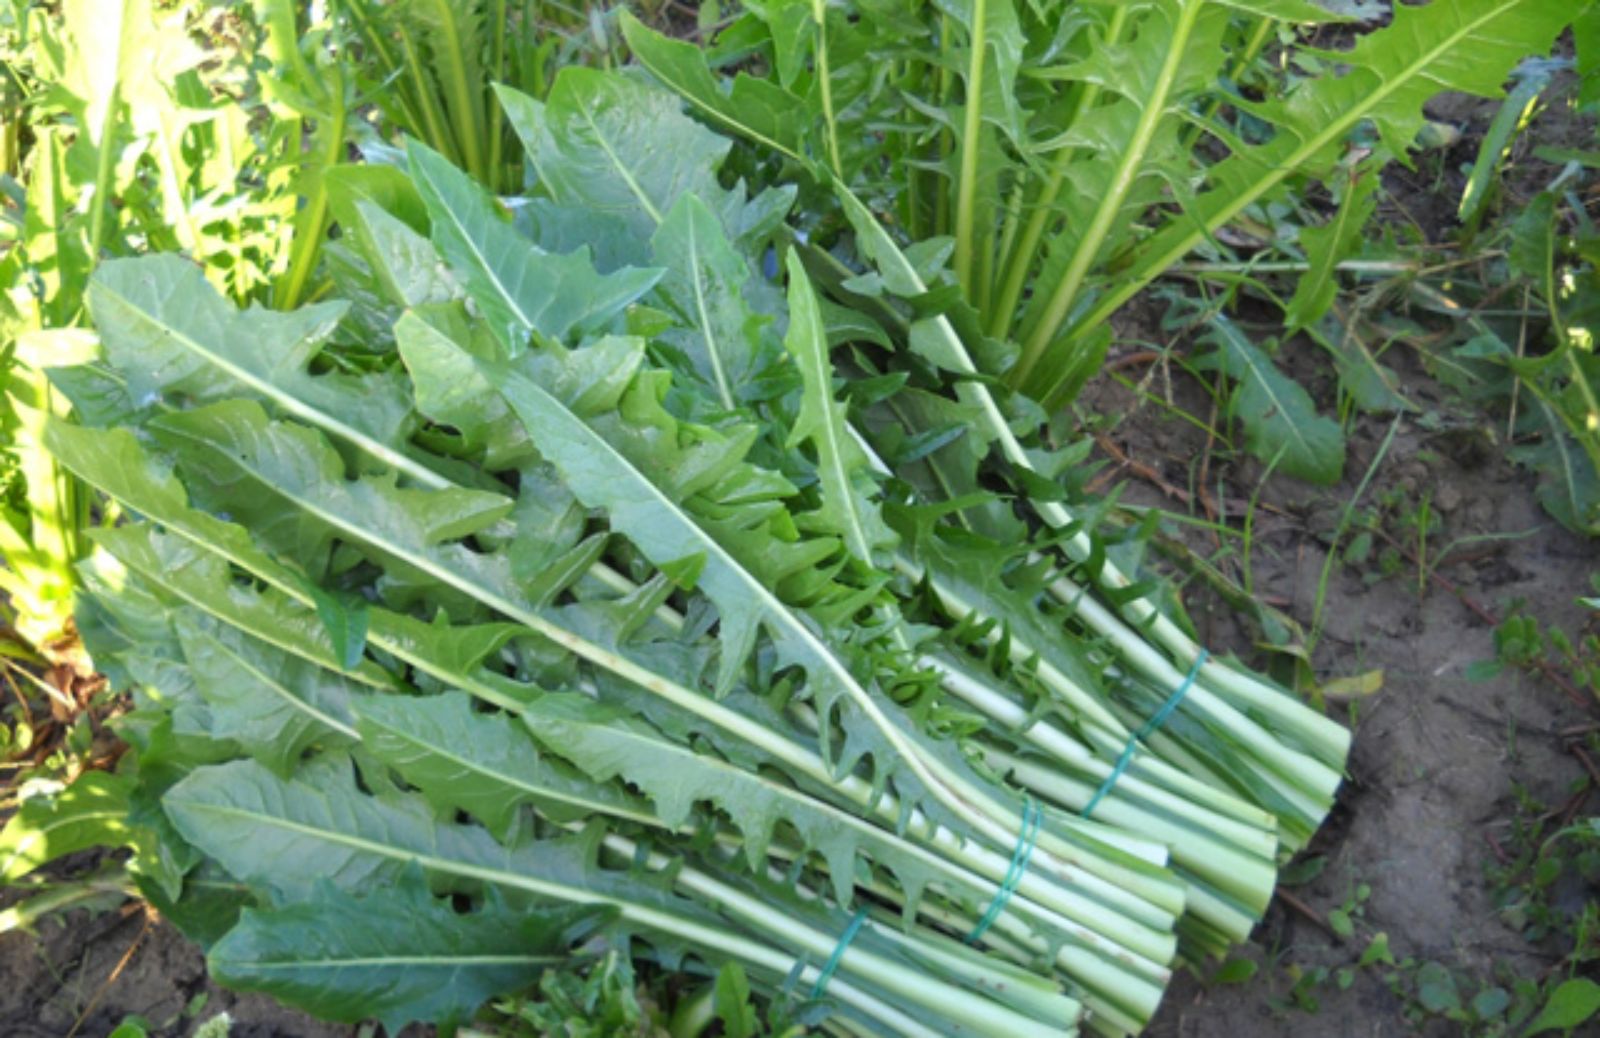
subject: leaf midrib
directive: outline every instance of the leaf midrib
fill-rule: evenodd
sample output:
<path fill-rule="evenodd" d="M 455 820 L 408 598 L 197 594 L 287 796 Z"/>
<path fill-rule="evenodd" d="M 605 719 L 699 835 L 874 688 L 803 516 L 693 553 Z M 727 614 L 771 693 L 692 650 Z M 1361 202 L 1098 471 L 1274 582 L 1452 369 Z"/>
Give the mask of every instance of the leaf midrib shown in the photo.
<path fill-rule="evenodd" d="M 243 385 L 273 402 L 279 408 L 317 427 L 332 433 L 391 465 L 420 484 L 440 490 L 451 485 L 444 478 L 395 450 L 336 418 L 305 403 L 269 381 L 244 368 L 144 308 L 100 279 L 94 284 L 93 292 L 117 304 L 137 322 L 143 323 L 190 352 L 200 357 Z"/>
<path fill-rule="evenodd" d="M 835 656 L 794 613 L 734 558 L 688 514 L 603 437 L 540 386 L 518 374 L 502 369 L 499 373 L 507 385 L 521 385 L 568 417 L 595 449 L 602 451 L 636 476 L 649 498 L 696 536 L 730 573 L 746 586 L 761 606 L 764 620 L 778 623 L 803 644 L 810 656 L 833 676 L 928 788 L 930 794 L 943 800 L 939 793 L 944 787 L 927 770 L 916 749 L 880 710 L 869 694 Z"/>

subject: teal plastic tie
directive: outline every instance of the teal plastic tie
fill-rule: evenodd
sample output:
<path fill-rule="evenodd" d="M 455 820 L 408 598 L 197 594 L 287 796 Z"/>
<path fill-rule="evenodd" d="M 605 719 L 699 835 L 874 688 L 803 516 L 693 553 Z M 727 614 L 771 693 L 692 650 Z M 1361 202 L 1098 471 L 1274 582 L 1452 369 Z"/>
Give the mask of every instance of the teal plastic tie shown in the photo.
<path fill-rule="evenodd" d="M 1110 773 L 1092 797 L 1082 812 L 1082 817 L 1089 818 L 1102 799 L 1110 792 L 1131 762 L 1138 745 L 1161 727 L 1176 710 L 1196 681 L 1199 672 L 1208 657 L 1207 651 L 1201 648 L 1194 663 L 1184 680 L 1154 715 L 1149 718 L 1142 727 L 1131 736 Z"/>
<path fill-rule="evenodd" d="M 867 918 L 866 908 L 864 906 L 858 909 L 841 935 L 837 945 L 820 972 L 812 990 L 811 999 L 818 999 L 823 996 L 847 949 L 860 930 Z"/>
<path fill-rule="evenodd" d="M 1024 798 L 1022 825 L 1008 870 L 994 898 L 986 911 L 967 938 L 968 943 L 976 943 L 1001 915 L 1027 870 L 1043 822 L 1043 810 L 1030 795 Z"/>

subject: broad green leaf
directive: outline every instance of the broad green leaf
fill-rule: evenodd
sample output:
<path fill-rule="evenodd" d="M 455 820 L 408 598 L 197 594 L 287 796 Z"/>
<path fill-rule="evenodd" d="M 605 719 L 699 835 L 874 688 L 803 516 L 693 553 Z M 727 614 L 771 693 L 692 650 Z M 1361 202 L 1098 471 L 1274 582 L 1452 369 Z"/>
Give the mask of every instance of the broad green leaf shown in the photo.
<path fill-rule="evenodd" d="M 1521 1034 L 1528 1036 L 1554 1031 L 1568 1031 L 1592 1019 L 1600 1010 L 1600 984 L 1586 978 L 1573 978 L 1564 981 L 1552 991 L 1540 1012 Z"/>
<path fill-rule="evenodd" d="M 338 221 L 343 222 L 356 216 L 356 203 L 364 202 L 388 215 L 425 240 L 429 229 L 429 218 L 425 201 L 405 171 L 395 166 L 376 163 L 365 163 L 357 165 L 349 164 L 332 167 L 324 175 L 330 204 Z"/>
<path fill-rule="evenodd" d="M 543 252 L 502 217 L 485 191 L 438 153 L 413 140 L 407 148 L 413 178 L 428 207 L 434 243 L 482 309 L 497 337 L 511 350 L 521 350 L 530 331 L 561 341 L 575 332 L 602 328 L 652 287 L 659 277 L 659 270 L 626 268 L 603 276 L 595 270 L 586 247 L 565 256 Z"/>
<path fill-rule="evenodd" d="M 360 685 L 220 623 L 179 619 L 178 631 L 196 686 L 209 705 L 214 738 L 234 740 L 279 775 L 289 775 L 307 749 L 315 745 L 343 747 L 358 739 L 349 709 Z"/>
<path fill-rule="evenodd" d="M 528 988 L 544 970 L 569 967 L 579 955 L 571 946 L 608 915 L 605 909 L 574 907 L 513 909 L 494 897 L 481 908 L 463 914 L 429 892 L 420 876 L 406 876 L 395 886 L 348 894 L 329 886 L 315 891 L 309 899 L 270 909 L 246 909 L 239 923 L 209 951 L 206 962 L 213 976 L 233 990 L 264 992 L 326 1020 L 350 1023 L 376 1018 L 394 1035 L 416 1020 L 449 1027 L 469 1020 L 480 1005 L 494 995 Z"/>
<path fill-rule="evenodd" d="M 628 922 L 662 936 L 713 947 L 724 940 L 737 944 L 726 919 L 632 875 L 593 868 L 593 850 L 585 839 L 519 845 L 515 850 L 499 845 L 485 829 L 440 821 L 420 796 L 368 796 L 357 788 L 349 761 L 331 757 L 302 768 L 296 779 L 280 780 L 256 762 L 240 761 L 200 768 L 169 791 L 164 805 L 181 833 L 239 879 L 273 892 L 281 902 L 305 901 L 329 882 L 347 895 L 392 885 L 419 866 L 441 886 L 489 884 L 542 901 L 617 907 Z"/>
<path fill-rule="evenodd" d="M 340 220 L 340 226 L 351 235 L 388 302 L 398 306 L 414 306 L 448 301 L 459 294 L 459 289 L 441 263 L 429 239 L 413 231 L 396 218 L 366 199 L 355 199 L 351 207 L 351 215 Z"/>
<path fill-rule="evenodd" d="M 582 819 L 598 813 L 659 828 L 663 822 L 638 800 L 613 786 L 591 783 L 541 753 L 529 730 L 542 735 L 537 726 L 520 724 L 514 715 L 477 712 L 462 693 L 448 692 L 436 696 L 418 697 L 384 696 L 365 698 L 356 704 L 357 726 L 367 749 L 391 767 L 439 807 L 466 811 L 503 839 L 510 836 L 523 805 L 533 804 L 552 817 Z"/>
<path fill-rule="evenodd" d="M 343 665 L 320 619 L 314 616 L 314 602 L 301 577 L 260 550 L 242 528 L 190 507 L 170 469 L 154 462 L 131 434 L 124 430 L 93 431 L 54 421 L 47 427 L 46 441 L 53 453 L 76 475 L 167 529 L 169 535 L 160 535 L 143 525 L 101 531 L 129 566 L 178 598 L 252 635 L 333 671 Z M 490 701 L 512 707 L 528 698 L 530 690 L 483 670 L 482 661 L 523 630 L 511 624 L 464 626 L 430 623 L 379 609 L 369 610 L 369 641 L 438 680 L 448 682 Z M 393 686 L 392 678 L 370 660 L 345 674 L 380 689 Z M 270 587 L 254 598 L 234 588 L 227 567 L 231 563 Z"/>
<path fill-rule="evenodd" d="M 1220 371 L 1236 383 L 1228 412 L 1244 426 L 1246 448 L 1257 457 L 1287 475 L 1328 486 L 1338 481 L 1343 469 L 1345 450 L 1343 432 L 1335 420 L 1319 415 L 1307 391 L 1279 371 L 1270 358 L 1227 318 L 1217 314 L 1212 320 L 1212 351 L 1196 362 L 1201 369 Z"/>
<path fill-rule="evenodd" d="M 893 550 L 896 538 L 883 519 L 868 458 L 849 427 L 843 406 L 834 396 L 834 373 L 817 295 L 796 253 L 788 254 L 790 326 L 784 342 L 803 379 L 801 404 L 785 445 L 791 449 L 808 440 L 817 453 L 822 502 L 820 513 L 806 518 L 822 529 L 839 535 L 854 558 L 870 567 L 880 555 Z"/>
<path fill-rule="evenodd" d="M 751 381 L 773 361 L 775 352 L 767 327 L 771 319 L 754 311 L 744 298 L 745 287 L 755 276 L 745 258 L 731 246 L 716 215 L 695 195 L 685 193 L 672 207 L 650 239 L 655 263 L 665 271 L 657 292 L 680 318 L 681 327 L 663 334 L 662 339 L 684 351 L 699 378 L 712 388 L 726 409 L 733 412 L 747 396 Z"/>
<path fill-rule="evenodd" d="M 363 656 L 369 623 L 369 603 L 358 595 L 326 591 L 319 588 L 311 590 L 316 611 L 333 643 L 334 649 L 343 667 L 347 670 L 357 668 Z"/>
<path fill-rule="evenodd" d="M 483 466 L 492 471 L 502 471 L 533 460 L 537 454 L 523 427 L 488 383 L 480 379 L 447 383 L 417 378 L 413 383 L 417 409 L 435 422 L 450 427 L 459 435 L 464 451 L 483 454 Z M 493 357 L 499 353 L 491 334 L 482 322 L 473 321 L 463 305 L 427 306 L 406 310 L 393 329 L 403 358 L 427 347 L 421 344 L 440 338 L 462 344 L 478 355 Z"/>
<path fill-rule="evenodd" d="M 371 660 L 363 660 L 355 667 L 346 669 L 321 619 L 309 607 L 274 586 L 261 591 L 237 586 L 229 569 L 227 557 L 178 534 L 165 533 L 146 523 L 96 530 L 96 542 L 153 588 L 307 662 L 343 674 L 361 684 L 376 688 L 389 688 L 394 680 Z M 277 567 L 262 567 L 271 574 Z"/>
<path fill-rule="evenodd" d="M 450 379 L 452 370 L 477 368 L 493 383 L 582 502 L 607 511 L 614 529 L 629 536 L 658 566 L 698 555 L 706 559 L 696 584 L 718 606 L 723 657 L 720 687 L 727 688 L 753 647 L 758 628 L 766 628 L 783 660 L 806 668 L 817 709 L 827 713 L 842 696 L 862 710 L 895 746 L 907 739 L 822 639 L 812 623 L 783 602 L 777 591 L 786 579 L 802 577 L 837 548 L 824 540 L 785 547 L 761 527 L 751 527 L 734 517 L 716 523 L 696 517 L 684 503 L 694 495 L 714 491 L 731 480 L 748 487 L 754 474 L 739 466 L 748 440 L 723 438 L 708 429 L 695 431 L 697 441 L 686 450 L 659 434 L 673 422 L 654 402 L 656 391 L 647 381 L 636 381 L 621 409 L 621 422 L 609 414 L 596 416 L 596 427 L 537 382 L 505 366 L 488 366 L 460 349 L 407 358 L 421 378 Z"/>
<path fill-rule="evenodd" d="M 129 779 L 105 772 L 90 771 L 54 795 L 32 797 L 24 801 L 0 832 L 0 884 L 11 884 L 33 870 L 70 853 L 98 846 L 117 848 L 134 840 L 136 835 L 128 823 Z"/>
<path fill-rule="evenodd" d="M 621 14 L 622 31 L 631 51 L 656 78 L 682 95 L 697 111 L 714 122 L 791 157 L 800 158 L 800 132 L 806 116 L 800 100 L 782 88 L 742 74 L 735 78 L 731 90 L 725 90 L 713 77 L 700 50 L 690 43 L 673 39 L 649 29 L 628 11 Z"/>
<path fill-rule="evenodd" d="M 685 118 L 676 96 L 641 83 L 592 69 L 571 66 L 561 71 L 544 105 L 505 87 L 499 91 L 511 123 L 521 138 L 541 187 L 555 200 L 627 220 L 640 240 L 647 240 L 683 194 L 693 194 L 721 214 L 729 193 L 718 184 L 716 174 L 732 143 Z"/>
<path fill-rule="evenodd" d="M 89 307 L 109 359 L 127 380 L 129 396 L 142 408 L 163 396 L 204 402 L 246 395 L 269 402 L 277 410 L 310 420 L 388 460 L 396 459 L 396 447 L 410 419 L 409 391 L 400 377 L 374 373 L 359 377 L 340 373 L 312 374 L 311 369 L 345 307 L 341 303 L 320 304 L 289 313 L 253 309 L 240 312 L 218 294 L 194 264 L 171 254 L 105 262 L 93 277 L 88 294 Z"/>

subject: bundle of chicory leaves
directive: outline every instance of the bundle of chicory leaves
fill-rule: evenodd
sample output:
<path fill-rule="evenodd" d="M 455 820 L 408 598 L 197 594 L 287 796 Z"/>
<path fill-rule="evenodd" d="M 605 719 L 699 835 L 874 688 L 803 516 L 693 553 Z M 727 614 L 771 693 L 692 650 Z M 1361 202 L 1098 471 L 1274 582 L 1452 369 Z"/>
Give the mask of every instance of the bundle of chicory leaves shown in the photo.
<path fill-rule="evenodd" d="M 114 502 L 126 520 L 99 533 L 79 622 L 97 665 L 136 699 L 127 719 L 134 868 L 147 897 L 206 946 L 214 975 L 338 1020 L 466 1022 L 484 1000 L 613 949 L 669 968 L 709 974 L 735 962 L 769 1000 L 770 1025 L 844 1034 L 1124 1034 L 1150 1020 L 1177 958 L 1210 955 L 1245 937 L 1270 900 L 1279 856 L 1304 844 L 1329 809 L 1348 747 L 1345 731 L 1246 671 L 1202 653 L 1160 586 L 1137 576 L 1080 491 L 1082 449 L 1047 445 L 1040 409 L 994 384 L 990 342 L 964 323 L 938 244 L 902 249 L 856 197 L 834 185 L 852 232 L 824 251 L 789 228 L 793 188 L 751 191 L 724 169 L 731 143 L 683 114 L 677 97 L 628 74 L 568 68 L 543 103 L 503 89 L 504 112 L 528 149 L 527 196 L 498 200 L 421 143 L 326 173 L 340 236 L 328 252 L 332 297 L 288 313 L 235 309 L 190 261 L 170 255 L 106 262 L 88 293 L 102 358 L 53 373 L 79 421 L 51 421 L 46 442 L 65 466 Z"/>

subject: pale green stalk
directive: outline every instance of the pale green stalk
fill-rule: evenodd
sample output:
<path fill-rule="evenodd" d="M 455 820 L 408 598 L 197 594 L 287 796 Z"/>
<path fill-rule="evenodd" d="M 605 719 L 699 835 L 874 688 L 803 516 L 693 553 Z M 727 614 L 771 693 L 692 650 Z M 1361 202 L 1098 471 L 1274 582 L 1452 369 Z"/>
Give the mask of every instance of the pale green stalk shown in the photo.
<path fill-rule="evenodd" d="M 976 242 L 974 238 L 979 142 L 982 117 L 983 85 L 987 51 L 987 0 L 973 0 L 971 23 L 971 38 L 968 43 L 969 61 L 965 90 L 965 105 L 962 147 L 957 187 L 958 193 L 956 209 L 954 273 L 970 299 L 975 299 L 972 267 Z"/>
<path fill-rule="evenodd" d="M 1139 175 L 1148 149 L 1162 120 L 1167 117 L 1167 104 L 1187 48 L 1187 43 L 1204 4 L 1203 0 L 1178 0 L 1179 13 L 1163 65 L 1149 97 L 1143 99 L 1139 121 L 1111 179 L 1109 190 L 1098 202 L 1095 217 L 1080 239 L 1065 273 L 1050 294 L 1045 307 L 1033 329 L 1025 333 L 1021 358 L 1010 376 L 1013 385 L 1024 385 L 1058 332 L 1127 197 Z"/>

